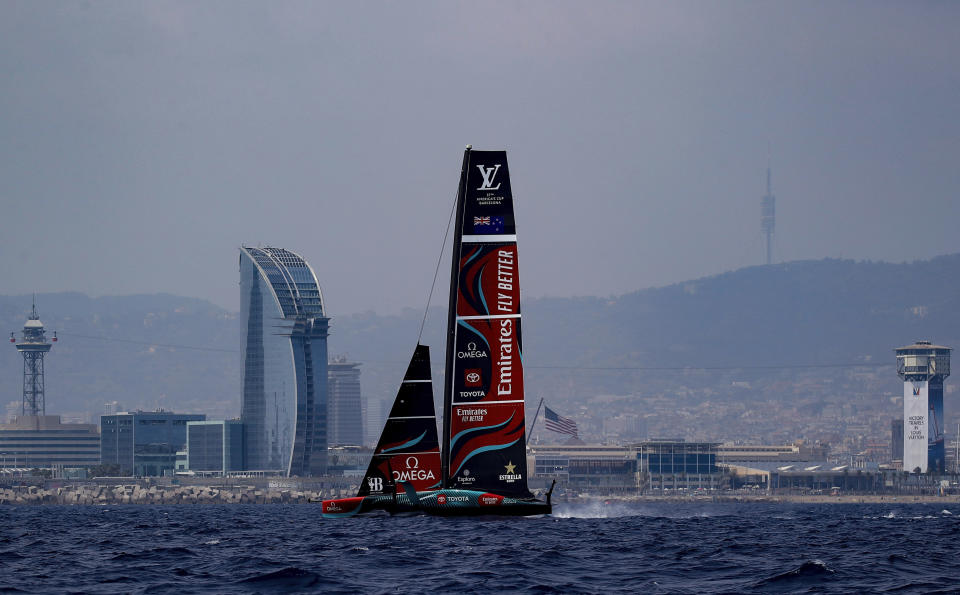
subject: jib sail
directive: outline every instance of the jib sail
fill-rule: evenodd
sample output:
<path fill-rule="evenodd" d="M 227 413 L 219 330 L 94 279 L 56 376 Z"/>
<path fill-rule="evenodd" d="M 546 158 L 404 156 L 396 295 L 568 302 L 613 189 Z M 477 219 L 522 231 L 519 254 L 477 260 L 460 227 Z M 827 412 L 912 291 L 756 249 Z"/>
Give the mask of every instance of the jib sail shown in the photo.
<path fill-rule="evenodd" d="M 441 463 L 431 378 L 429 347 L 418 344 L 409 365 L 357 496 L 362 496 L 395 493 L 395 482 L 409 482 L 418 492 L 441 487 Z"/>
<path fill-rule="evenodd" d="M 444 487 L 489 491 L 504 495 L 524 497 L 530 496 L 527 483 L 520 305 L 516 234 L 509 173 L 505 151 L 472 151 L 469 147 L 465 152 L 457 205 L 449 308 L 444 399 Z"/>

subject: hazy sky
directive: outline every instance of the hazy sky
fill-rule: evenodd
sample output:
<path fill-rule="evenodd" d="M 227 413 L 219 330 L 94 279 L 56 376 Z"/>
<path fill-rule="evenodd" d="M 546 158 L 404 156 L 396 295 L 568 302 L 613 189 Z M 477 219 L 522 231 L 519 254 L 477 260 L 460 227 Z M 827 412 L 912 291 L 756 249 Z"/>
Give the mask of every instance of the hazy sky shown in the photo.
<path fill-rule="evenodd" d="M 728 2 L 510 2 L 18 2 L 0 2 L 0 294 L 77 290 L 95 295 L 165 292 L 205 298 L 237 310 L 239 245 L 279 245 L 307 257 L 320 278 L 330 315 L 423 307 L 457 184 L 463 145 L 508 149 L 518 224 L 522 286 L 526 297 L 617 294 L 761 263 L 765 255 L 758 214 L 769 157 L 777 203 L 776 260 L 837 257 L 902 261 L 960 251 L 960 33 L 960 3 Z"/>

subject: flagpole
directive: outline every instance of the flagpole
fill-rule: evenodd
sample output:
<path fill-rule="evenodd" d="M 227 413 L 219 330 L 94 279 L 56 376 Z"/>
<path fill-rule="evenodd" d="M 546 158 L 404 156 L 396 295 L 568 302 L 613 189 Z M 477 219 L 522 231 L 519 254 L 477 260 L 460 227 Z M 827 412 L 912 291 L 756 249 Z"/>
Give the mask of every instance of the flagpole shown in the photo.
<path fill-rule="evenodd" d="M 541 397 L 540 401 L 528 433 L 527 434 L 527 439 L 526 444 L 528 445 L 530 440 L 532 436 L 532 431 L 535 426 L 539 412 L 544 401 L 544 397 Z"/>

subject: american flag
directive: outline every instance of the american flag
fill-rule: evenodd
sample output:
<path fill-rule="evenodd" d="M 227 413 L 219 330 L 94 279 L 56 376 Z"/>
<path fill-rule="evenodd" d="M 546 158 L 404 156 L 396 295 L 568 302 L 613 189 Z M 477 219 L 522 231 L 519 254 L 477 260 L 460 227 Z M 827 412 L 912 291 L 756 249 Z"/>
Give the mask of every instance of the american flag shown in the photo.
<path fill-rule="evenodd" d="M 544 411 L 545 427 L 549 430 L 559 433 L 570 435 L 574 437 L 578 437 L 578 431 L 576 422 L 571 419 L 559 415 L 548 407 L 544 406 Z"/>

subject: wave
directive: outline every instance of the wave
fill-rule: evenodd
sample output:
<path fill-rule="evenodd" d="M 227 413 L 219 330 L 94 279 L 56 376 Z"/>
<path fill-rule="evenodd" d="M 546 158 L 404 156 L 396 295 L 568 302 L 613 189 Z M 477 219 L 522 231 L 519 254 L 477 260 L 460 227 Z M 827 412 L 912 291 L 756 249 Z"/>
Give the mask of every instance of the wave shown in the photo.
<path fill-rule="evenodd" d="M 494 591 L 603 593 L 636 592 L 814 592 L 953 591 L 960 588 L 953 561 L 960 557 L 960 512 L 947 516 L 938 510 L 954 505 L 862 504 L 819 506 L 770 503 L 644 502 L 599 498 L 583 503 L 557 502 L 554 515 L 520 519 L 505 517 L 443 519 L 431 517 L 392 518 L 387 516 L 332 524 L 321 521 L 315 506 L 240 506 L 224 511 L 215 508 L 171 507 L 169 521 L 150 507 L 126 507 L 123 514 L 100 515 L 80 508 L 36 514 L 26 509 L 0 508 L 8 527 L 0 583 L 30 592 L 328 592 L 351 593 L 490 592 Z M 74 560 L 71 564 L 51 565 L 50 560 Z M 784 535 L 802 536 L 802 541 L 784 539 Z"/>
<path fill-rule="evenodd" d="M 186 547 L 175 546 L 173 547 L 159 547 L 137 552 L 121 552 L 110 558 L 110 560 L 127 562 L 134 561 L 163 559 L 168 556 L 179 558 L 185 556 L 197 556 L 197 554 Z"/>
<path fill-rule="evenodd" d="M 322 580 L 320 576 L 312 572 L 295 567 L 288 567 L 276 571 L 257 575 L 238 581 L 238 584 L 247 585 L 252 585 L 259 589 L 279 590 L 300 589 L 319 586 Z"/>
<path fill-rule="evenodd" d="M 805 582 L 812 580 L 817 581 L 830 577 L 835 574 L 834 570 L 828 567 L 825 563 L 820 560 L 809 560 L 804 562 L 799 566 L 790 570 L 761 580 L 753 585 L 758 588 L 767 585 L 772 585 L 780 583 Z"/>

